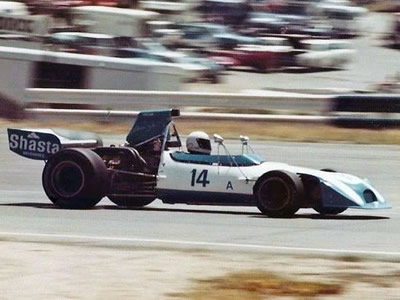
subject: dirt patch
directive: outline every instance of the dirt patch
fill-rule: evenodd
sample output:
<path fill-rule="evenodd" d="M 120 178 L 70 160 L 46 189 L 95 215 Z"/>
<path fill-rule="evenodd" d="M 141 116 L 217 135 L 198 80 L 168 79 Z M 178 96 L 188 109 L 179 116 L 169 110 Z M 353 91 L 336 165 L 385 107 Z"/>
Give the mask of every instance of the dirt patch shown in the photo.
<path fill-rule="evenodd" d="M 292 280 L 260 270 L 253 271 L 245 271 L 227 274 L 223 276 L 204 280 L 197 280 L 195 285 L 192 289 L 185 293 L 170 294 L 170 296 L 179 298 L 196 300 L 207 299 L 213 299 L 226 300 L 234 298 L 241 299 L 248 299 L 259 300 L 271 297 L 283 296 L 288 297 L 311 298 L 324 295 L 338 295 L 343 292 L 343 288 L 340 284 L 305 281 L 300 281 Z"/>
<path fill-rule="evenodd" d="M 347 261 L 334 257 L 279 254 L 270 252 L 224 251 L 205 249 L 158 248 L 129 245 L 111 245 L 79 243 L 67 244 L 54 244 L 50 241 L 44 242 L 2 241 L 0 245 L 0 254 L 2 258 L 0 269 L 0 281 L 1 299 L 140 299 L 211 299 L 215 300 L 236 299 L 322 299 L 326 300 L 345 299 L 355 300 L 362 299 L 397 299 L 400 292 L 400 264 L 389 261 L 370 258 Z"/>

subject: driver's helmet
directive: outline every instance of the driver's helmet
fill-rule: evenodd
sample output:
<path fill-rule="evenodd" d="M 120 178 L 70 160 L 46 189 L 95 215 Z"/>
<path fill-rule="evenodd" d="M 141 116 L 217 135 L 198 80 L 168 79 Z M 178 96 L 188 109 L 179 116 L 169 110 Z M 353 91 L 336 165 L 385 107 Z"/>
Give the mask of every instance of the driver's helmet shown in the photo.
<path fill-rule="evenodd" d="M 186 140 L 186 146 L 189 153 L 196 154 L 205 154 L 209 155 L 211 152 L 211 142 L 209 137 L 206 132 L 200 131 L 196 131 L 191 133 L 190 133 Z"/>

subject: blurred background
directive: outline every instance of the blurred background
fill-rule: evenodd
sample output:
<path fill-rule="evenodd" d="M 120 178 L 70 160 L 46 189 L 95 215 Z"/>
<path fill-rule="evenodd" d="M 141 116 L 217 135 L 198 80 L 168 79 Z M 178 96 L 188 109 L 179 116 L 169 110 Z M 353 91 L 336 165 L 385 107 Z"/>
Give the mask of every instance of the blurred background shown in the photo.
<path fill-rule="evenodd" d="M 400 68 L 399 60 L 400 32 L 400 1 L 394 0 L 209 0 L 143 1 L 135 0 L 26 0 L 22 1 L 0 1 L 0 97 L 3 110 L 12 103 L 24 105 L 31 102 L 25 91 L 31 88 L 58 88 L 91 89 L 171 91 L 236 92 L 259 94 L 268 91 L 283 91 L 313 93 L 395 93 L 399 92 Z"/>

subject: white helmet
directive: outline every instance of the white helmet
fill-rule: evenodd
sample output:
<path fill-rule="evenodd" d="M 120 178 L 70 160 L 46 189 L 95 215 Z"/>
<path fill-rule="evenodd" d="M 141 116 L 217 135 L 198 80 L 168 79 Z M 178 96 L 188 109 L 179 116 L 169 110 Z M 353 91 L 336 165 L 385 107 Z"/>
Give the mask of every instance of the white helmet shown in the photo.
<path fill-rule="evenodd" d="M 208 156 L 211 152 L 211 142 L 209 137 L 206 132 L 200 131 L 196 131 L 191 133 L 190 133 L 186 140 L 186 145 L 188 152 L 195 154 L 208 154 Z"/>

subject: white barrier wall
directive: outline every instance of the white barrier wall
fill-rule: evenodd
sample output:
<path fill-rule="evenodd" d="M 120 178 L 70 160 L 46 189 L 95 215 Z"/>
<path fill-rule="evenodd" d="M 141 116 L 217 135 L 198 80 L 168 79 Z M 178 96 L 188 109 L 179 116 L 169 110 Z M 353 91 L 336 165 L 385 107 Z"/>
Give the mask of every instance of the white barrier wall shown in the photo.
<path fill-rule="evenodd" d="M 313 113 L 327 112 L 330 105 L 330 100 L 334 96 L 324 95 L 314 95 L 269 91 L 265 91 L 261 94 L 221 93 L 213 93 L 173 91 L 146 91 L 138 90 L 134 91 L 118 90 L 113 91 L 109 90 L 56 89 L 42 89 L 28 89 L 26 92 L 26 101 L 34 102 L 53 103 L 88 104 L 95 106 L 98 108 L 135 110 L 138 106 L 147 108 L 154 107 L 158 108 L 165 107 L 175 108 L 190 107 L 216 107 L 264 109 L 303 112 L 308 114 Z"/>
<path fill-rule="evenodd" d="M 25 94 L 25 89 L 31 85 L 31 77 L 27 75 L 32 73 L 33 64 L 29 60 L 25 60 L 21 57 L 13 59 L 7 57 L 3 57 L 0 52 L 0 94 L 3 94 L 14 100 L 23 99 Z"/>
<path fill-rule="evenodd" d="M 131 90 L 150 90 L 175 91 L 180 90 L 182 79 L 182 70 L 170 64 L 141 59 L 130 59 L 91 55 L 47 51 L 32 49 L 5 47 L 0 47 L 0 93 L 20 103 L 25 103 L 29 101 L 25 96 L 25 89 L 32 88 L 67 88 L 90 89 Z"/>

